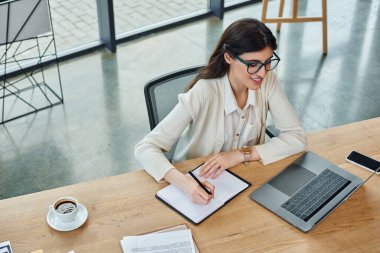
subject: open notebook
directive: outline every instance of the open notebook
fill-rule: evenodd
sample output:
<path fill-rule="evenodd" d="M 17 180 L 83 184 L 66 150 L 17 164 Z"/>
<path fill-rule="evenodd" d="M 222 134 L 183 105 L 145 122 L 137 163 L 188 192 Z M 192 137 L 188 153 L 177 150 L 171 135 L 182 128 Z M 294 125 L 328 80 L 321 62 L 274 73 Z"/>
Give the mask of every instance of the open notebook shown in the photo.
<path fill-rule="evenodd" d="M 206 205 L 194 203 L 186 194 L 173 185 L 170 185 L 157 192 L 156 197 L 163 202 L 190 221 L 195 224 L 199 224 L 216 211 L 222 207 L 241 192 L 249 187 L 251 184 L 228 170 L 226 170 L 214 180 L 209 178 L 206 180 L 215 186 L 215 192 L 214 199 L 210 201 L 210 203 Z M 198 176 L 200 167 L 198 167 L 192 173 L 202 181 L 203 179 Z M 191 176 L 187 174 L 187 176 Z"/>

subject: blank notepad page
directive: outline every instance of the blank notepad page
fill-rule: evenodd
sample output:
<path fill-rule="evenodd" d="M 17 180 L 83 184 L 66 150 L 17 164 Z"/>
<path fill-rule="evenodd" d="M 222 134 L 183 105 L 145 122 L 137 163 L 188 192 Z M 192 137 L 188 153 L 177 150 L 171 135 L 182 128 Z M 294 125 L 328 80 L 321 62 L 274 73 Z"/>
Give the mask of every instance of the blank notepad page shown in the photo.
<path fill-rule="evenodd" d="M 206 205 L 195 203 L 183 192 L 172 184 L 164 188 L 157 193 L 157 196 L 163 200 L 168 204 L 173 207 L 178 211 L 196 223 L 198 223 L 207 217 L 215 211 L 222 206 L 229 200 L 248 187 L 250 185 L 226 170 L 220 176 L 215 179 L 208 178 L 207 181 L 215 186 L 215 192 L 214 199 L 210 201 L 210 203 Z M 192 173 L 202 181 L 205 179 L 198 177 L 199 173 L 199 168 Z"/>

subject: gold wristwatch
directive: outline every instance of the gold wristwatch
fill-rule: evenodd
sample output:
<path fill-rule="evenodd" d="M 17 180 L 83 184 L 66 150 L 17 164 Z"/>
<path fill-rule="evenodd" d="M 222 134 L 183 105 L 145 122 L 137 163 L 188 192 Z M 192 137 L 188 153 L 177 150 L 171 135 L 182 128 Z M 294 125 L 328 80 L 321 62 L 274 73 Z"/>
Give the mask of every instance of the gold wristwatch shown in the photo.
<path fill-rule="evenodd" d="M 238 149 L 244 156 L 244 163 L 245 165 L 249 163 L 247 162 L 250 161 L 251 153 L 251 147 L 249 146 L 243 146 Z"/>

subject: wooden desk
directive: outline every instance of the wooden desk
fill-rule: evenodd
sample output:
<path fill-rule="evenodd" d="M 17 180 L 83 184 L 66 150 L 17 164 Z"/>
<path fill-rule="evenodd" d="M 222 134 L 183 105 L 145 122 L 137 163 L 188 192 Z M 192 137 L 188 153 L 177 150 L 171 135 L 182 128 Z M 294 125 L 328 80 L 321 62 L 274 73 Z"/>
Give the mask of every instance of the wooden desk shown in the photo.
<path fill-rule="evenodd" d="M 298 230 L 286 222 L 249 199 L 249 194 L 255 189 L 274 176 L 300 155 L 296 155 L 265 167 L 258 162 L 252 162 L 248 166 L 240 165 L 231 170 L 251 182 L 252 186 L 204 222 L 198 226 L 193 226 L 177 214 L 155 199 L 154 194 L 166 184 L 158 184 L 143 171 L 140 171 L 22 196 L 0 201 L 0 241 L 10 240 L 15 252 L 28 252 L 42 248 L 46 252 L 67 252 L 73 248 L 77 253 L 86 252 L 121 252 L 119 241 L 124 235 L 134 235 L 187 222 L 191 229 L 196 242 L 201 252 L 319 252 L 380 252 L 380 201 L 379 176 L 375 176 L 313 230 L 306 234 Z M 380 160 L 380 118 L 368 120 L 309 134 L 309 149 L 330 160 L 345 169 L 361 177 L 369 176 L 369 172 L 346 162 L 345 157 L 353 149 Z M 88 208 L 89 214 L 87 222 L 79 229 L 69 232 L 58 232 L 50 228 L 46 222 L 47 207 L 57 198 L 64 195 L 70 195 L 75 197 Z M 201 158 L 180 163 L 178 167 L 182 169 L 192 168 L 201 163 Z"/>

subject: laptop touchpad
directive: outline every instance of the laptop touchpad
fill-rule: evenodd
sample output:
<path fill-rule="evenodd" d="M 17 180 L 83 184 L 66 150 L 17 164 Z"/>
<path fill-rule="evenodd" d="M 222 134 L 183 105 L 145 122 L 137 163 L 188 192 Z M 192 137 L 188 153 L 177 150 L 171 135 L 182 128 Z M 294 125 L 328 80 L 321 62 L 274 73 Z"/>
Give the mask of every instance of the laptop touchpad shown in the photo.
<path fill-rule="evenodd" d="M 278 175 L 267 183 L 271 185 L 280 191 L 289 196 L 291 196 L 297 191 L 310 181 L 310 180 L 317 175 L 308 170 L 296 164 L 292 164 Z"/>

